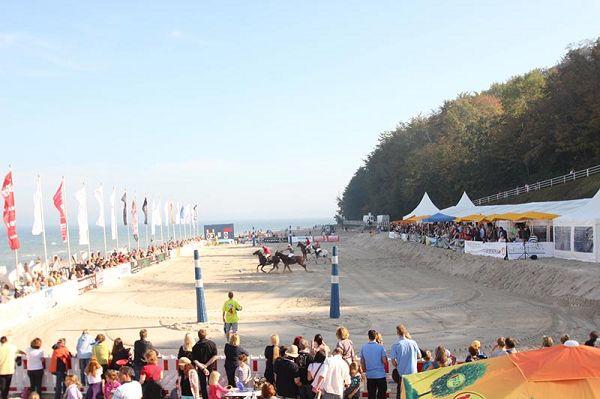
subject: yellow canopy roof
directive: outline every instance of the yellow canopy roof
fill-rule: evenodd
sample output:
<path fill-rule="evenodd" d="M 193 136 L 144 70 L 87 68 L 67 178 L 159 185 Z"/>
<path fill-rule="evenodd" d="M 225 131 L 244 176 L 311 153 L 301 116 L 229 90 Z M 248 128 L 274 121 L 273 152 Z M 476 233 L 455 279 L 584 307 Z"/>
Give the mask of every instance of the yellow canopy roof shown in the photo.
<path fill-rule="evenodd" d="M 522 214 L 510 212 L 506 212 L 508 213 L 494 214 L 488 215 L 487 214 L 486 219 L 490 221 L 505 220 L 515 221 L 518 220 L 522 217 Z"/>
<path fill-rule="evenodd" d="M 412 223 L 417 222 L 421 220 L 429 217 L 431 215 L 427 215 L 417 216 L 413 215 L 408 218 L 401 221 L 399 222 L 404 223 Z"/>
<path fill-rule="evenodd" d="M 533 211 L 529 212 L 527 212 L 519 214 L 522 216 L 517 220 L 551 220 L 558 217 L 559 215 L 551 213 L 548 213 Z"/>
<path fill-rule="evenodd" d="M 455 221 L 458 222 L 480 222 L 486 220 L 487 220 L 485 216 L 481 214 L 472 214 L 467 216 L 456 218 Z"/>

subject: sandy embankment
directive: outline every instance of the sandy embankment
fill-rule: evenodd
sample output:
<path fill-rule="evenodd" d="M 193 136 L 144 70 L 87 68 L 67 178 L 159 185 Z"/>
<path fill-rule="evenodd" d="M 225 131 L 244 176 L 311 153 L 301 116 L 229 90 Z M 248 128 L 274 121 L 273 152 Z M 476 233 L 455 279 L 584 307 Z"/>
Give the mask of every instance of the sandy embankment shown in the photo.
<path fill-rule="evenodd" d="M 349 328 L 357 347 L 366 340 L 366 331 L 371 328 L 381 331 L 387 347 L 394 341 L 394 325 L 405 322 L 421 346 L 430 349 L 442 343 L 462 356 L 471 340 L 478 338 L 488 349 L 498 335 L 519 337 L 523 346 L 536 346 L 544 333 L 557 337 L 565 332 L 582 340 L 591 329 L 598 328 L 600 285 L 600 269 L 597 265 L 558 260 L 504 262 L 496 259 L 476 257 L 387 239 L 384 235 L 352 234 L 343 236 L 340 245 L 342 316 L 338 321 L 329 319 L 330 266 L 309 264 L 309 273 L 293 266 L 294 273 L 256 273 L 256 258 L 251 255 L 254 249 L 246 246 L 210 247 L 201 249 L 204 280 L 210 322 L 207 327 L 221 349 L 223 341 L 220 309 L 228 291 L 232 289 L 243 306 L 240 325 L 243 346 L 255 354 L 261 354 L 271 333 L 278 333 L 287 344 L 296 335 L 311 336 L 322 332 L 330 345 L 335 343 L 334 333 L 336 326 L 342 324 Z M 147 328 L 152 342 L 169 355 L 177 352 L 185 331 L 196 331 L 193 260 L 183 257 L 145 270 L 110 287 L 104 287 L 80 297 L 76 305 L 53 310 L 45 316 L 14 329 L 14 339 L 22 348 L 35 336 L 40 336 L 48 346 L 59 337 L 66 337 L 72 348 L 82 328 L 88 328 L 94 333 L 103 332 L 111 339 L 122 337 L 127 345 L 132 345 L 140 328 Z M 283 248 L 286 244 L 272 245 Z"/>

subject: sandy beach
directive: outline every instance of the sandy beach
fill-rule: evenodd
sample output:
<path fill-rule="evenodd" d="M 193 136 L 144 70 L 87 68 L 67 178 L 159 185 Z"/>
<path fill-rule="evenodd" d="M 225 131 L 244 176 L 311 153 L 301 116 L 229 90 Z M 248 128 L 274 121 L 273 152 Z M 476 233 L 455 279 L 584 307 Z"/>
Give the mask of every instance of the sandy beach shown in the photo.
<path fill-rule="evenodd" d="M 243 347 L 255 354 L 262 354 L 271 333 L 278 333 L 286 343 L 298 334 L 309 337 L 321 332 L 328 343 L 333 344 L 336 325 L 348 326 L 355 344 L 365 343 L 367 330 L 373 328 L 383 333 L 384 343 L 388 348 L 395 338 L 394 325 L 404 323 L 421 346 L 430 349 L 442 343 L 462 357 L 472 339 L 480 339 L 487 351 L 497 336 L 516 336 L 522 347 L 536 347 L 545 333 L 557 337 L 565 332 L 582 341 L 590 330 L 597 328 L 600 317 L 600 269 L 597 265 L 559 260 L 517 261 L 510 262 L 455 253 L 444 250 L 390 240 L 382 234 L 372 237 L 367 234 L 342 234 L 339 248 L 342 307 L 340 320 L 329 320 L 330 266 L 309 262 L 309 273 L 294 265 L 293 272 L 256 273 L 257 262 L 251 246 L 202 247 L 201 258 L 208 309 L 210 333 L 221 349 L 224 342 L 220 310 L 228 291 L 232 290 L 243 307 L 240 323 Z M 54 309 L 44 316 L 12 330 L 13 341 L 23 349 L 34 336 L 42 337 L 46 349 L 59 337 L 67 337 L 67 346 L 74 349 L 76 339 L 85 327 L 94 334 L 104 332 L 110 340 L 121 336 L 126 345 L 133 345 L 140 328 L 148 328 L 150 340 L 165 354 L 176 354 L 185 332 L 198 330 L 195 317 L 194 265 L 191 257 L 181 257 L 149 268 L 109 287 L 104 287 L 79 297 L 76 304 Z M 284 243 L 271 248 L 285 248 Z"/>

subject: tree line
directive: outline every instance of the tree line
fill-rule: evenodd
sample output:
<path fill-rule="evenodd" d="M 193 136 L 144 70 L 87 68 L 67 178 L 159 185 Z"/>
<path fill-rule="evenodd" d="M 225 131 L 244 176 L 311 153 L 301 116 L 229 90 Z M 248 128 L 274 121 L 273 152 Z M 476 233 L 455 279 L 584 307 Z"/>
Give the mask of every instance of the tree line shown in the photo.
<path fill-rule="evenodd" d="M 453 206 L 465 190 L 474 198 L 488 195 L 534 181 L 568 173 L 572 169 L 578 169 L 600 164 L 600 39 L 570 48 L 559 64 L 547 69 L 536 69 L 502 83 L 496 83 L 483 92 L 461 94 L 447 102 L 427 116 L 419 115 L 380 135 L 376 146 L 356 172 L 338 200 L 338 215 L 351 219 L 359 219 L 368 212 L 376 214 L 390 214 L 394 220 L 411 211 L 426 190 L 439 207 Z"/>

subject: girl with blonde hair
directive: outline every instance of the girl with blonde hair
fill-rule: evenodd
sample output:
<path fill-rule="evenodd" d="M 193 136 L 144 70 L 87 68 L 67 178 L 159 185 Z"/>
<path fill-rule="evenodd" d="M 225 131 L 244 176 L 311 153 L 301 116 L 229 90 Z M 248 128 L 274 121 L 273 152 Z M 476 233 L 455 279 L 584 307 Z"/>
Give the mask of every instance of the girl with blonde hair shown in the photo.
<path fill-rule="evenodd" d="M 209 392 L 208 399 L 221 399 L 224 393 L 226 393 L 230 390 L 221 386 L 219 382 L 221 375 L 216 371 L 212 371 L 209 376 L 209 381 L 208 379 L 209 387 Z"/>
<path fill-rule="evenodd" d="M 353 348 L 353 343 L 350 339 L 350 335 L 348 329 L 345 327 L 341 326 L 336 329 L 336 335 L 338 342 L 334 349 L 340 348 L 342 353 L 342 358 L 350 365 L 354 361 L 355 355 L 354 346 Z"/>
<path fill-rule="evenodd" d="M 273 334 L 270 338 L 271 345 L 265 347 L 264 355 L 266 360 L 265 367 L 264 377 L 269 383 L 274 384 L 275 379 L 274 381 L 273 365 L 276 359 L 280 357 L 281 351 L 279 336 L 277 334 Z"/>
<path fill-rule="evenodd" d="M 80 391 L 80 387 L 81 385 L 78 377 L 74 375 L 70 374 L 65 377 L 64 383 L 66 388 L 65 393 L 64 399 L 82 399 L 83 396 Z"/>
<path fill-rule="evenodd" d="M 193 359 L 192 353 L 192 349 L 195 343 L 195 339 L 193 335 L 190 333 L 186 333 L 184 337 L 183 343 L 179 350 L 177 357 L 179 359 L 185 357 L 189 359 Z"/>
<path fill-rule="evenodd" d="M 85 373 L 88 386 L 88 389 L 86 393 L 86 399 L 96 399 L 101 396 L 102 390 L 102 382 L 103 368 L 95 358 L 92 358 L 85 369 Z"/>

